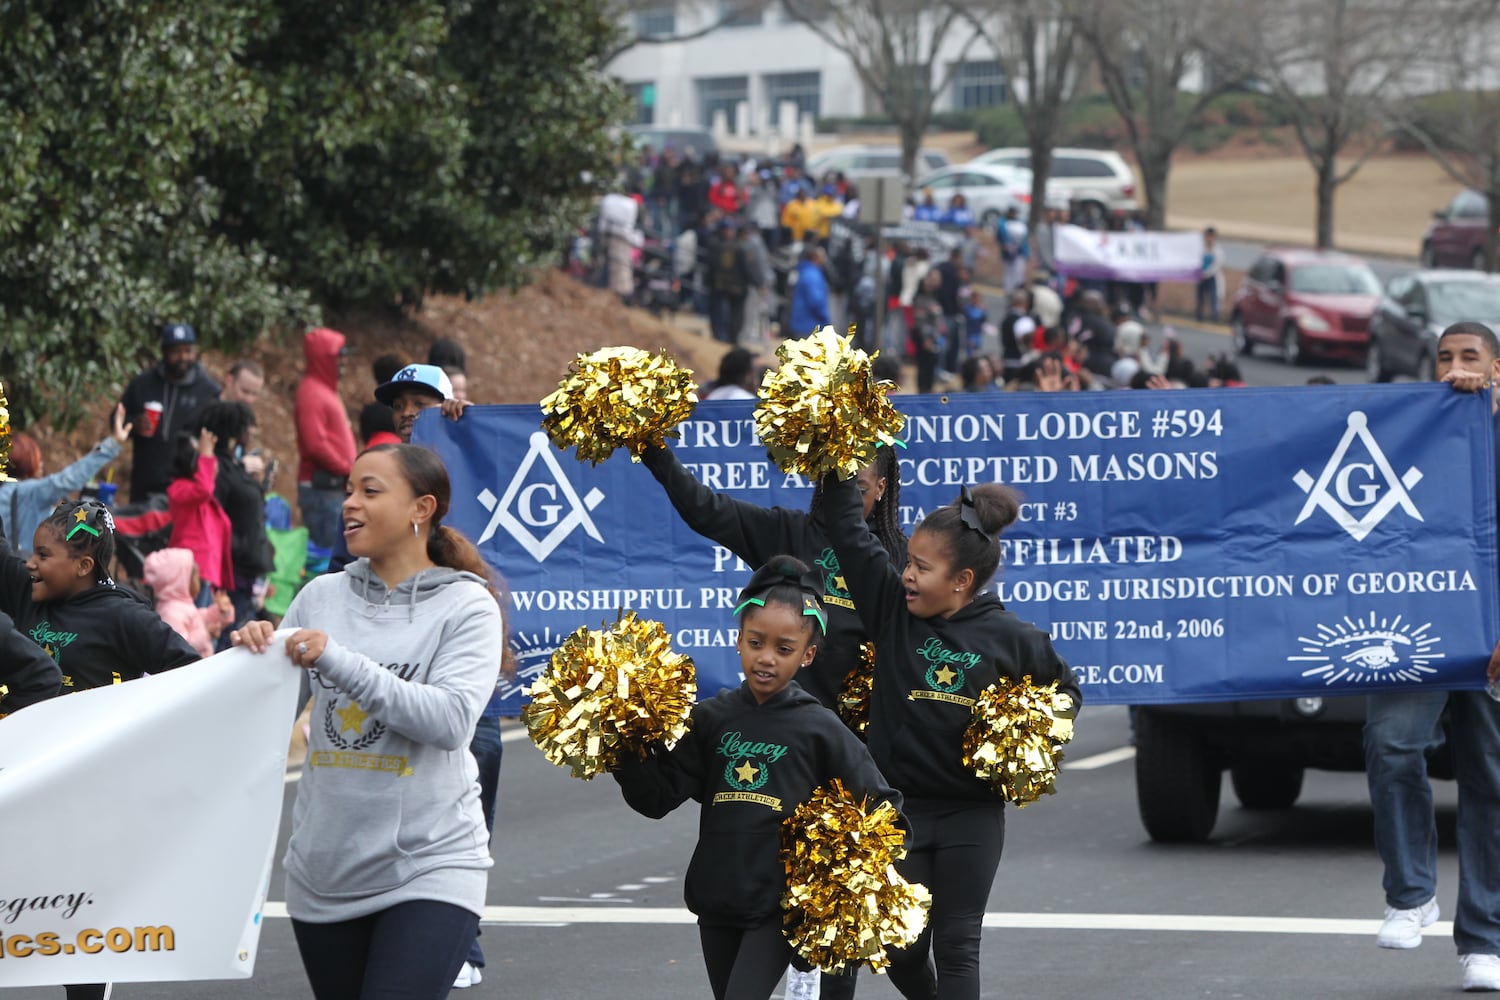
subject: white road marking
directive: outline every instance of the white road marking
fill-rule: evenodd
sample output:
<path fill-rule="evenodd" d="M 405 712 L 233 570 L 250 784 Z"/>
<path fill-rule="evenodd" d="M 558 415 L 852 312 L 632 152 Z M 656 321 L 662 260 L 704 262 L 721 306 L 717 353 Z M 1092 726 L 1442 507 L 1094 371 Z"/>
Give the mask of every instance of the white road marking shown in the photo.
<path fill-rule="evenodd" d="M 638 891 L 647 887 L 642 883 L 630 883 L 628 884 L 623 884 L 616 887 L 617 891 Z"/>
<path fill-rule="evenodd" d="M 1009 912 L 986 913 L 984 927 L 1029 930 L 1110 931 L 1160 931 L 1175 932 L 1375 936 L 1382 922 L 1377 919 L 1268 917 L 1178 914 L 1085 913 L 1074 914 Z M 483 924 L 558 926 L 574 924 L 617 924 L 676 925 L 696 923 L 696 917 L 685 909 L 635 907 L 624 909 L 601 909 L 590 907 L 486 906 Z M 1452 921 L 1440 921 L 1424 929 L 1423 936 L 1446 937 L 1452 934 Z M 265 918 L 286 918 L 285 902 L 267 901 L 262 911 Z M 556 900 L 560 902 L 606 902 L 610 900 Z"/>
<path fill-rule="evenodd" d="M 1074 761 L 1065 759 L 1062 766 L 1064 770 L 1090 770 L 1097 769 L 1134 758 L 1137 750 L 1129 745 Z"/>
<path fill-rule="evenodd" d="M 632 904 L 633 900 L 622 898 L 596 897 L 585 898 L 541 896 L 537 899 L 541 902 L 576 903 L 599 903 Z M 556 916 L 547 916 L 551 908 L 540 907 L 518 909 L 530 909 L 543 916 L 535 916 L 527 919 L 537 920 L 566 921 L 566 917 Z M 570 912 L 569 908 L 558 908 Z M 578 912 L 589 912 L 584 909 Z"/>

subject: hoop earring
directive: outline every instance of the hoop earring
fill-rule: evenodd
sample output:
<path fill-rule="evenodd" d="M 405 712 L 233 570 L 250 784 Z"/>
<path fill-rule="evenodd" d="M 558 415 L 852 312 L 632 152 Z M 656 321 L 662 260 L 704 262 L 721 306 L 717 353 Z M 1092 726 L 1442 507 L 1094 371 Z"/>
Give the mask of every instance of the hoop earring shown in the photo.
<path fill-rule="evenodd" d="M 413 520 L 412 525 L 414 538 L 420 537 L 419 536 L 418 522 L 414 521 Z"/>

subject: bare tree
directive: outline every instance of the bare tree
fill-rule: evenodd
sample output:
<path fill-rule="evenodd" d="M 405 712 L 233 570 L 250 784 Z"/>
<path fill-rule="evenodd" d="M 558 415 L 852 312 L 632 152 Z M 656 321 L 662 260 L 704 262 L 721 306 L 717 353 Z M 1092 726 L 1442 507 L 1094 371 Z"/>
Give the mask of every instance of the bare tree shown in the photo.
<path fill-rule="evenodd" d="M 1403 83 L 1412 68 L 1412 54 L 1422 49 L 1435 24 L 1432 0 L 1267 0 L 1258 6 L 1262 30 L 1252 37 L 1250 56 L 1257 78 L 1266 84 L 1289 115 L 1299 144 L 1316 176 L 1316 239 L 1319 249 L 1333 246 L 1335 194 L 1381 147 L 1380 139 L 1389 129 L 1385 108 L 1393 92 L 1404 91 Z M 1341 167 L 1340 158 L 1353 142 L 1364 139 L 1364 148 Z M 1230 44 L 1244 45 L 1243 37 Z"/>
<path fill-rule="evenodd" d="M 916 176 L 916 161 L 921 139 L 930 122 L 937 95 L 946 88 L 962 57 L 978 36 L 956 7 L 931 5 L 921 0 L 782 0 L 787 12 L 848 58 L 863 84 L 897 125 L 901 138 L 903 172 L 909 179 Z M 937 65 L 942 46 L 954 31 L 966 36 L 958 60 L 943 68 Z"/>
<path fill-rule="evenodd" d="M 691 41 L 705 36 L 748 14 L 765 11 L 769 0 L 737 0 L 733 3 L 721 3 L 711 0 L 607 0 L 614 20 L 622 26 L 619 42 L 606 54 L 604 65 L 636 46 L 645 45 L 649 46 Z M 687 11 L 695 26 L 685 31 L 639 34 L 636 21 L 639 15 L 668 9 L 679 15 Z M 696 19 L 693 14 L 702 14 Z"/>
<path fill-rule="evenodd" d="M 1257 7 L 1234 0 L 1078 0 L 1076 6 L 1079 28 L 1093 52 L 1104 89 L 1121 116 L 1141 174 L 1147 202 L 1147 221 L 1150 228 L 1163 228 L 1165 221 L 1171 158 L 1189 128 L 1193 126 L 1207 105 L 1215 98 L 1239 83 L 1243 75 L 1236 62 L 1222 62 L 1209 57 L 1205 40 L 1223 34 L 1242 37 L 1257 28 L 1239 26 Z M 1191 70 L 1198 70 L 1198 92 L 1185 94 L 1182 87 Z"/>
<path fill-rule="evenodd" d="M 976 0 L 962 9 L 997 55 L 1008 85 L 1007 93 L 1026 132 L 1033 175 L 1029 225 L 1034 232 L 1045 209 L 1046 185 L 1051 169 L 1052 156 L 1061 124 L 1079 89 L 1079 82 L 1086 69 L 1088 50 L 1080 36 L 1078 21 L 1071 16 L 1064 0 Z"/>
<path fill-rule="evenodd" d="M 1497 256 L 1497 231 L 1500 227 L 1500 90 L 1496 87 L 1491 50 L 1500 33 L 1500 0 L 1455 0 L 1435 7 L 1433 14 L 1441 18 L 1433 59 L 1428 64 L 1431 89 L 1446 91 L 1430 102 L 1414 98 L 1397 102 L 1391 109 L 1398 126 L 1416 138 L 1446 173 L 1459 183 L 1484 195 L 1489 208 L 1484 270 L 1495 271 Z"/>

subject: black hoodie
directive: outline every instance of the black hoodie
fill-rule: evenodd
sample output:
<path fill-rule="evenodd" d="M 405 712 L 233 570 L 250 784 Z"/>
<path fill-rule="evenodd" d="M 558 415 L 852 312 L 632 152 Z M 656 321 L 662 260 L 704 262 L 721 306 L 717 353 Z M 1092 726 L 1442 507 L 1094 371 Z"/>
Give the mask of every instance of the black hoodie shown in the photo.
<path fill-rule="evenodd" d="M 993 593 L 985 591 L 950 617 L 919 618 L 908 612 L 901 575 L 864 522 L 855 481 L 824 484 L 830 532 L 860 612 L 876 643 L 876 677 L 871 697 L 869 749 L 881 771 L 909 799 L 997 801 L 997 793 L 962 764 L 962 743 L 977 695 L 1001 676 L 1017 681 L 1028 674 L 1036 686 L 1058 681 L 1058 690 L 1070 695 L 1076 710 L 1082 702 L 1075 674 L 1052 648 L 1049 635 L 1007 611 Z"/>
<path fill-rule="evenodd" d="M 0 534 L 0 610 L 13 617 L 18 630 L 42 649 L 62 671 L 62 693 L 110 685 L 197 661 L 201 657 L 187 641 L 161 619 L 139 595 L 106 581 L 66 600 L 39 604 L 32 599 L 30 573 Z"/>
<path fill-rule="evenodd" d="M 58 667 L 40 648 L 17 629 L 9 615 L 0 611 L 0 719 L 9 713 L 55 696 L 59 692 L 61 677 Z"/>
<path fill-rule="evenodd" d="M 781 823 L 819 787 L 838 777 L 851 794 L 876 802 L 890 800 L 899 811 L 902 797 L 881 776 L 864 745 L 795 681 L 760 705 L 745 685 L 725 691 L 693 708 L 689 733 L 670 751 L 662 751 L 644 761 L 629 757 L 615 777 L 628 804 L 646 817 L 661 818 L 691 797 L 701 803 L 698 841 L 685 878 L 685 902 L 704 924 L 743 927 L 759 926 L 779 913 L 787 879 L 781 853 Z"/>
<path fill-rule="evenodd" d="M 836 710 L 844 680 L 852 669 L 860 665 L 860 646 L 866 639 L 866 631 L 855 609 L 850 590 L 823 524 L 806 512 L 778 507 L 764 508 L 719 494 L 698 482 L 669 448 L 646 449 L 642 462 L 660 482 L 677 512 L 691 530 L 721 545 L 755 569 L 764 565 L 773 556 L 785 554 L 797 557 L 823 576 L 826 585 L 821 599 L 827 612 L 827 634 L 813 663 L 799 675 L 799 683 L 823 705 Z"/>

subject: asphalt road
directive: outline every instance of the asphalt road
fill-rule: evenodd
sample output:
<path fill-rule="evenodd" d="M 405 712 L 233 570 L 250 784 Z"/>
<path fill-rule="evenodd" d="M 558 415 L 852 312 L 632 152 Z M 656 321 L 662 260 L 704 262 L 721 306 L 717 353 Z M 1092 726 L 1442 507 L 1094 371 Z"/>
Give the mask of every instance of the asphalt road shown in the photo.
<path fill-rule="evenodd" d="M 1458 971 L 1446 919 L 1431 929 L 1423 947 L 1413 952 L 1384 952 L 1373 945 L 1382 901 L 1363 776 L 1310 773 L 1301 804 L 1292 810 L 1253 813 L 1236 807 L 1227 783 L 1220 821 L 1212 843 L 1191 848 L 1153 845 L 1136 818 L 1126 709 L 1085 709 L 1056 796 L 1009 814 L 1005 855 L 990 897 L 982 954 L 986 997 L 1109 997 L 1115 1000 L 1345 998 L 1396 1000 L 1456 992 Z M 691 806 L 654 823 L 625 808 L 612 781 L 581 782 L 545 761 L 523 737 L 507 743 L 484 937 L 490 960 L 483 984 L 453 996 L 566 1000 L 696 1000 L 708 995 L 694 928 L 681 902 L 681 879 L 694 843 L 695 815 Z M 236 982 L 118 985 L 115 1000 L 216 1000 L 309 997 L 287 919 L 278 915 L 283 883 L 278 864 L 254 979 Z M 1440 783 L 1441 903 L 1448 912 L 1457 879 L 1452 851 L 1453 787 Z M 892 1000 L 899 996 L 884 978 L 867 974 L 857 992 L 866 1000 Z M 16 1000 L 61 996 L 60 988 L 9 991 Z"/>

